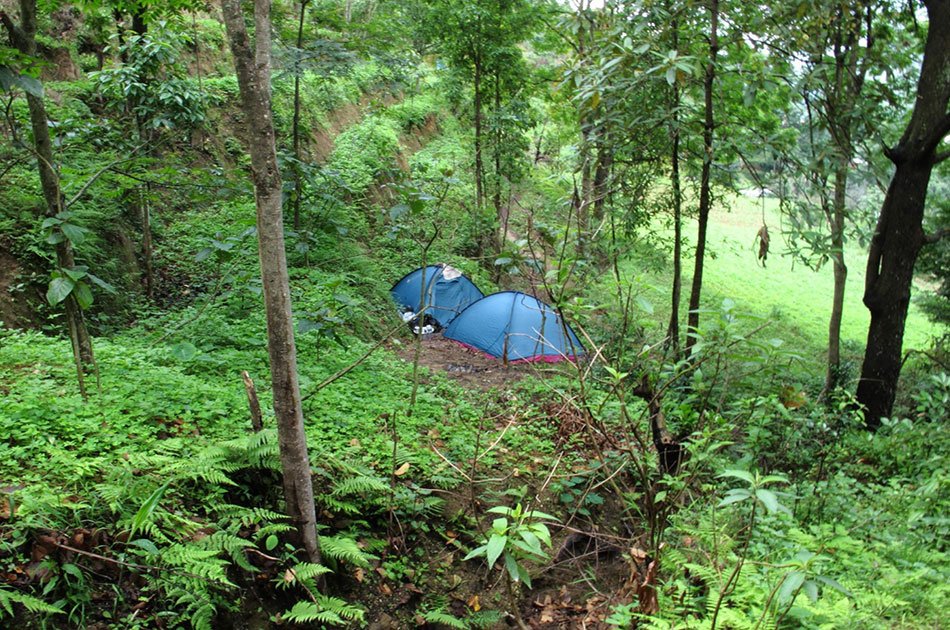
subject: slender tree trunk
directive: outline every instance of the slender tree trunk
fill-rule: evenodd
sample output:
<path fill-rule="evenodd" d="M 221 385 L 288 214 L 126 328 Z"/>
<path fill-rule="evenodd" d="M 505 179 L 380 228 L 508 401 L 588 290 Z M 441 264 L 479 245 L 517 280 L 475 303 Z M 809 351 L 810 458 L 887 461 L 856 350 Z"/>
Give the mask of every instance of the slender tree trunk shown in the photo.
<path fill-rule="evenodd" d="M 719 47 L 718 40 L 719 0 L 709 0 L 710 24 L 709 53 L 704 75 L 704 104 L 705 116 L 703 134 L 704 155 L 701 176 L 698 222 L 698 230 L 693 277 L 689 305 L 687 338 L 685 349 L 687 353 L 691 350 L 697 339 L 699 323 L 699 313 L 708 220 L 711 203 L 711 172 L 713 161 L 713 143 L 714 125 L 713 91 L 717 56 Z"/>
<path fill-rule="evenodd" d="M 55 168 L 52 142 L 49 133 L 49 121 L 43 99 L 27 92 L 26 96 L 34 140 L 34 146 L 47 216 L 54 216 L 66 210 L 58 173 Z M 80 389 L 85 399 L 84 370 L 86 366 L 95 366 L 92 341 L 85 324 L 79 305 L 72 295 L 65 300 L 66 325 L 71 341 Z M 18 51 L 29 58 L 36 58 L 36 36 L 37 28 L 35 0 L 20 0 L 20 25 L 16 26 L 5 12 L 0 11 L 0 17 Z M 64 240 L 56 245 L 57 266 L 61 269 L 70 269 L 76 265 L 69 240 Z"/>
<path fill-rule="evenodd" d="M 484 198 L 484 171 L 482 155 L 483 141 L 482 116 L 482 69 L 480 59 L 476 58 L 474 64 L 474 77 L 473 81 L 474 89 L 474 135 L 476 202 L 476 206 L 480 219 Z"/>
<path fill-rule="evenodd" d="M 840 334 L 847 274 L 847 269 L 844 259 L 844 238 L 847 182 L 848 178 L 848 163 L 843 159 L 836 169 L 834 199 L 832 219 L 832 251 L 834 284 L 833 301 L 829 323 L 827 373 L 824 390 L 828 394 L 838 386 L 840 378 Z"/>
<path fill-rule="evenodd" d="M 605 128 L 596 142 L 597 154 L 596 165 L 594 170 L 593 187 L 593 215 L 594 223 L 598 226 L 603 220 L 605 215 L 606 201 L 609 191 L 610 177 L 613 164 L 613 153 L 609 147 L 609 139 Z"/>
<path fill-rule="evenodd" d="M 925 0 L 929 21 L 927 37 L 912 117 L 898 145 L 885 152 L 896 168 L 885 197 L 871 243 L 867 267 L 864 300 L 871 317 L 861 378 L 857 390 L 857 400 L 864 408 L 866 427 L 876 430 L 882 418 L 891 414 L 901 367 L 902 342 L 915 264 L 919 251 L 925 240 L 922 224 L 928 186 L 933 166 L 948 155 L 937 155 L 937 149 L 950 130 L 950 0 Z"/>
<path fill-rule="evenodd" d="M 678 85 L 675 80 L 672 87 L 671 103 L 672 107 L 671 126 L 671 178 L 674 234 L 673 273 L 671 296 L 671 312 L 667 334 L 667 344 L 676 354 L 679 349 L 679 325 L 682 282 L 682 196 L 679 155 L 680 151 L 679 111 L 680 97 Z M 673 49 L 678 50 L 678 22 L 674 19 L 672 23 L 673 41 Z"/>
<path fill-rule="evenodd" d="M 250 43 L 239 0 L 222 0 L 222 10 L 237 74 L 242 106 L 248 125 L 252 176 L 256 196 L 259 251 L 266 314 L 274 409 L 277 422 L 286 509 L 295 522 L 310 560 L 320 562 L 312 482 L 298 379 L 289 281 L 283 232 L 282 199 L 282 181 L 278 167 L 270 95 L 270 67 L 271 43 L 270 1 L 254 0 L 255 45 Z"/>
<path fill-rule="evenodd" d="M 302 197 L 302 181 L 300 164 L 302 160 L 300 148 L 300 124 L 301 112 L 300 77 L 302 70 L 298 60 L 297 66 L 294 76 L 294 109 L 292 123 L 292 139 L 294 156 L 297 162 L 293 167 L 294 189 L 292 198 L 293 208 L 293 230 L 299 230 L 300 224 L 300 213 Z M 302 48 L 305 19 L 305 13 L 309 0 L 301 0 L 300 4 L 298 26 L 296 40 L 297 55 L 299 55 Z"/>
<path fill-rule="evenodd" d="M 493 159 L 494 163 L 493 186 L 493 203 L 499 225 L 499 230 L 497 242 L 497 253 L 500 254 L 504 247 L 507 236 L 509 217 L 507 209 L 503 207 L 502 197 L 501 148 L 501 128 L 499 114 L 501 110 L 501 80 L 500 71 L 497 67 L 494 72 L 494 113 L 495 121 L 493 133 Z"/>
<path fill-rule="evenodd" d="M 149 300 L 154 300 L 154 284 L 153 257 L 150 202 L 150 185 L 146 182 L 145 191 L 140 197 L 141 205 L 141 216 L 143 235 L 142 244 L 145 269 L 145 280 L 146 294 Z"/>

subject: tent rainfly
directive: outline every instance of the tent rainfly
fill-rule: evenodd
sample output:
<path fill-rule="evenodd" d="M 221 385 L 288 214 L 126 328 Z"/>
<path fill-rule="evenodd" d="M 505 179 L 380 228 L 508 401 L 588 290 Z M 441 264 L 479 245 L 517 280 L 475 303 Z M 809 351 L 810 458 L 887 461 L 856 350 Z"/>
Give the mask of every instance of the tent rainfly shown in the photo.
<path fill-rule="evenodd" d="M 414 313 L 419 313 L 425 306 L 425 313 L 436 320 L 444 328 L 458 316 L 460 312 L 473 303 L 483 298 L 483 293 L 465 276 L 458 270 L 448 265 L 440 264 L 417 269 L 406 275 L 391 288 L 391 295 L 396 303 Z"/>
<path fill-rule="evenodd" d="M 584 353 L 584 348 L 575 334 L 552 307 L 522 292 L 506 291 L 487 296 L 471 305 L 455 318 L 443 333 L 445 337 L 509 362 L 554 362 L 566 359 L 571 360 Z"/>

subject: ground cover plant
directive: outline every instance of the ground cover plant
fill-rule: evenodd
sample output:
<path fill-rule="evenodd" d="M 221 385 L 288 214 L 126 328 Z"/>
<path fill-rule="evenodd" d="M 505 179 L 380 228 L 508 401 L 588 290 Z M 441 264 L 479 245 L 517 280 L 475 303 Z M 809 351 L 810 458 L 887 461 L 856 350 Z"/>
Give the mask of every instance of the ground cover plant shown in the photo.
<path fill-rule="evenodd" d="M 908 9 L 870 2 L 848 7 L 820 1 L 749 11 L 737 2 L 426 2 L 414 0 L 222 3 L 224 9 L 189 2 L 38 5 L 22 0 L 0 4 L 0 623 L 25 628 L 347 627 L 360 628 L 941 628 L 950 607 L 947 330 L 939 303 L 945 280 L 946 138 L 913 146 L 928 128 L 914 103 L 946 104 L 946 95 L 918 75 L 947 65 L 947 3 L 929 1 Z M 389 296 L 389 287 L 414 268 L 443 262 L 461 270 L 485 292 L 521 290 L 554 307 L 586 347 L 577 362 L 509 364 L 437 336 L 414 336 Z M 918 273 L 890 303 L 907 317 L 900 330 L 900 375 L 888 413 L 872 415 L 861 372 L 881 359 L 865 341 L 876 317 L 861 300 L 889 263 L 866 265 L 891 224 L 875 221 L 908 151 L 928 151 L 929 178 Z M 292 353 L 272 338 L 275 235 L 283 235 Z M 313 494 L 310 526 L 289 480 L 287 412 L 301 416 L 302 474 Z M 256 56 L 257 85 L 242 66 L 241 10 Z M 834 360 L 829 325 L 836 285 L 842 292 L 839 354 Z M 250 90 L 271 104 L 255 116 L 240 97 Z M 272 162 L 260 161 L 266 122 L 274 135 Z M 846 97 L 838 64 L 863 82 Z M 701 308 L 685 313 L 690 288 Z"/>

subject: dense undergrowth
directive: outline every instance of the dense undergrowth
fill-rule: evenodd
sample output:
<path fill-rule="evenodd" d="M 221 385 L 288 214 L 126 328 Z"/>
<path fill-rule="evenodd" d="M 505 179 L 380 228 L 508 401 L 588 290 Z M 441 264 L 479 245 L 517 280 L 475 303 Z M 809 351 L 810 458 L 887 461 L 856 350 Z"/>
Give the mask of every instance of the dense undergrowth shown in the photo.
<path fill-rule="evenodd" d="M 807 319 L 768 310 L 769 296 L 727 276 L 706 296 L 702 333 L 689 362 L 663 351 L 666 324 L 663 228 L 628 235 L 619 227 L 592 253 L 575 248 L 564 210 L 570 206 L 576 130 L 557 94 L 533 99 L 537 148 L 533 166 L 510 190 L 513 235 L 499 256 L 477 255 L 486 220 L 473 209 L 472 142 L 458 80 L 419 61 L 363 52 L 347 56 L 332 72 L 302 72 L 302 127 L 310 153 L 299 161 L 285 141 L 280 154 L 289 191 L 293 173 L 304 182 L 300 215 L 286 230 L 299 365 L 324 564 L 301 563 L 293 526 L 282 516 L 278 446 L 273 424 L 253 206 L 233 76 L 182 77 L 200 97 L 201 125 L 161 128 L 153 151 L 130 166 L 123 162 L 140 130 L 98 79 L 48 84 L 68 197 L 111 161 L 71 210 L 78 259 L 117 290 L 98 291 L 85 316 L 95 333 L 96 377 L 83 401 L 57 311 L 43 299 L 52 249 L 36 218 L 38 179 L 26 160 L 5 172 L 0 197 L 0 246 L 19 266 L 10 289 L 28 330 L 0 329 L 0 617 L 18 627 L 263 627 L 291 623 L 361 627 L 388 618 L 392 627 L 491 627 L 796 628 L 939 628 L 950 604 L 947 432 L 950 380 L 919 356 L 909 359 L 900 411 L 877 432 L 867 433 L 847 391 L 823 397 L 819 354 L 824 332 Z M 479 388 L 412 364 L 419 348 L 391 307 L 387 290 L 404 272 L 436 260 L 458 266 L 484 289 L 522 287 L 554 300 L 590 344 L 587 362 L 550 368 L 513 368 L 492 388 Z M 671 468 L 656 452 L 649 421 L 658 408 L 685 452 Z M 150 299 L 142 289 L 141 206 L 152 208 L 154 291 Z M 283 140 L 291 132 L 293 78 L 276 74 L 274 119 Z M 200 40 L 213 61 L 224 58 L 221 25 L 207 19 Z M 265 429 L 252 430 L 244 372 L 257 384 Z M 15 98 L 10 116 L 24 121 L 27 105 Z"/>

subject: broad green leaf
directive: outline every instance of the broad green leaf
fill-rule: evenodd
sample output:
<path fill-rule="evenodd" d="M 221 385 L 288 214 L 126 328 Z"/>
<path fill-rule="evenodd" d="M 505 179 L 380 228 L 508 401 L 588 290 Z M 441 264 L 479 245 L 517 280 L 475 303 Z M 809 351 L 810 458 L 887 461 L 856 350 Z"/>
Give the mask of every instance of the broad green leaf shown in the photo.
<path fill-rule="evenodd" d="M 76 300 L 82 310 L 90 307 L 94 300 L 93 295 L 89 286 L 89 285 L 83 282 L 76 282 L 75 284 L 74 293 Z"/>
<path fill-rule="evenodd" d="M 781 509 L 781 506 L 776 495 L 772 491 L 760 488 L 755 491 L 756 498 L 767 508 L 769 512 L 775 512 Z"/>
<path fill-rule="evenodd" d="M 265 549 L 268 551 L 272 551 L 277 546 L 279 541 L 277 536 L 273 534 L 270 534 L 265 541 Z"/>
<path fill-rule="evenodd" d="M 0 64 L 0 90 L 7 93 L 16 83 L 16 74 L 8 67 Z"/>
<path fill-rule="evenodd" d="M 816 576 L 815 579 L 820 582 L 836 590 L 850 599 L 853 599 L 853 594 L 836 581 L 834 579 L 823 576 Z"/>
<path fill-rule="evenodd" d="M 181 343 L 174 345 L 171 349 L 172 356 L 177 359 L 183 361 L 190 361 L 197 355 L 198 351 L 197 347 L 193 344 L 189 342 L 181 342 Z"/>
<path fill-rule="evenodd" d="M 751 484 L 754 483 L 754 476 L 747 471 L 735 469 L 728 469 L 717 475 L 720 477 L 730 477 L 740 479 L 745 481 Z"/>
<path fill-rule="evenodd" d="M 44 94 L 43 86 L 41 82 L 35 78 L 24 75 L 22 75 L 17 79 L 17 84 L 27 93 L 38 98 L 42 98 Z"/>
<path fill-rule="evenodd" d="M 519 564 L 517 566 L 519 578 L 529 589 L 532 587 L 530 575 L 527 570 L 523 565 Z"/>
<path fill-rule="evenodd" d="M 65 300 L 71 293 L 75 285 L 73 281 L 65 277 L 56 277 L 50 283 L 46 296 L 50 305 L 55 305 Z"/>
<path fill-rule="evenodd" d="M 802 571 L 791 571 L 785 578 L 778 592 L 778 598 L 780 602 L 787 602 L 791 600 L 794 595 L 803 584 L 806 576 Z"/>
<path fill-rule="evenodd" d="M 540 519 L 558 522 L 559 520 L 558 518 L 552 515 L 536 510 L 532 510 L 524 514 L 526 518 L 535 519 Z"/>
<path fill-rule="evenodd" d="M 67 269 L 62 269 L 62 273 L 74 282 L 78 282 L 84 278 L 87 274 L 84 268 L 78 267 L 77 268 Z"/>
<path fill-rule="evenodd" d="M 82 579 L 83 575 L 81 570 L 73 563 L 65 563 L 61 565 L 63 572 L 67 574 L 77 578 Z"/>
<path fill-rule="evenodd" d="M 84 229 L 74 224 L 66 223 L 62 223 L 59 227 L 60 229 L 73 246 L 77 246 L 81 245 L 85 239 Z"/>
<path fill-rule="evenodd" d="M 153 555 L 157 555 L 159 552 L 159 550 L 155 544 L 151 541 L 147 539 L 142 538 L 140 539 L 132 540 L 127 544 L 138 547 Z"/>
<path fill-rule="evenodd" d="M 486 546 L 486 558 L 489 566 L 494 566 L 495 563 L 504 550 L 508 542 L 507 537 L 496 534 L 492 534 Z"/>
<path fill-rule="evenodd" d="M 512 555 L 506 554 L 504 558 L 506 568 L 512 580 L 516 582 L 519 581 L 520 573 L 520 566 Z"/>
<path fill-rule="evenodd" d="M 487 550 L 487 545 L 482 545 L 468 553 L 462 560 L 465 561 L 481 556 L 485 555 Z"/>
<path fill-rule="evenodd" d="M 533 533 L 526 530 L 522 530 L 518 533 L 527 546 L 527 550 L 538 555 L 545 555 L 541 545 L 541 540 Z"/>
<path fill-rule="evenodd" d="M 817 601 L 819 596 L 818 586 L 817 582 L 811 580 L 807 580 L 803 586 L 803 590 L 808 598 L 813 603 Z"/>
<path fill-rule="evenodd" d="M 505 517 L 501 517 L 493 520 L 492 529 L 499 534 L 503 534 L 507 531 L 508 527 L 508 521 Z"/>
<path fill-rule="evenodd" d="M 88 272 L 85 278 L 108 293 L 114 295 L 117 293 L 116 289 L 110 284 L 106 282 L 97 276 Z"/>
<path fill-rule="evenodd" d="M 722 507 L 739 502 L 749 499 L 752 495 L 749 491 L 741 489 L 737 489 L 732 491 L 723 499 L 719 502 L 718 507 Z"/>

